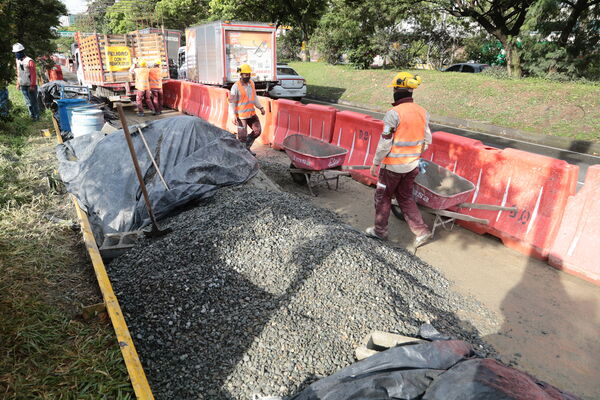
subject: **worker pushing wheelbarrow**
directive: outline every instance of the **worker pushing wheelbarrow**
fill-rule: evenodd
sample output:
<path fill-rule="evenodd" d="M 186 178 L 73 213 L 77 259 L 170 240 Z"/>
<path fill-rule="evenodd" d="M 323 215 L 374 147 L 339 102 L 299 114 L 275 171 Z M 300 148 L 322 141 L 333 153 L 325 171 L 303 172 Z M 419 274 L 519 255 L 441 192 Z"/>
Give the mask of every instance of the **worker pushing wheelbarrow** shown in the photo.
<path fill-rule="evenodd" d="M 474 189 L 474 185 L 465 179 L 435 164 L 422 160 L 421 155 L 433 141 L 429 127 L 429 113 L 422 107 L 414 103 L 412 96 L 413 90 L 419 87 L 422 82 L 420 77 L 407 72 L 399 72 L 388 87 L 393 87 L 394 106 L 384 116 L 384 128 L 374 158 L 371 173 L 375 177 L 379 168 L 377 187 L 375 195 L 375 226 L 366 230 L 367 235 L 383 240 L 387 239 L 388 222 L 390 211 L 404 218 L 415 235 L 414 245 L 415 249 L 431 240 L 437 227 L 441 225 L 445 226 L 457 219 L 486 224 L 490 221 L 447 210 L 452 207 L 465 207 L 465 201 Z M 432 230 L 425 224 L 417 203 L 425 206 L 427 211 L 432 213 L 436 216 Z M 468 204 L 468 208 L 482 208 L 499 210 L 508 208 L 495 206 Z"/>

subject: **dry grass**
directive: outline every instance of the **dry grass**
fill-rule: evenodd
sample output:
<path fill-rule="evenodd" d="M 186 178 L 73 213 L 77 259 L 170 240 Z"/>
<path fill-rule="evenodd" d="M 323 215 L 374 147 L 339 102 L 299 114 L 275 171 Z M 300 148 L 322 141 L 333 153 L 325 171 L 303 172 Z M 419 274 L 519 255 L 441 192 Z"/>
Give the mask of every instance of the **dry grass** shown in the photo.
<path fill-rule="evenodd" d="M 47 177 L 55 172 L 54 140 L 39 136 L 39 129 L 51 127 L 48 114 L 38 123 L 30 123 L 20 102 L 21 98 L 13 89 L 10 96 L 17 105 L 12 122 L 0 124 L 0 398 L 13 399 L 96 399 L 100 398 L 127 399 L 134 397 L 113 331 L 104 313 L 91 320 L 81 319 L 81 307 L 101 301 L 90 264 L 80 240 L 80 233 L 71 229 L 75 216 L 68 196 L 48 190 Z"/>

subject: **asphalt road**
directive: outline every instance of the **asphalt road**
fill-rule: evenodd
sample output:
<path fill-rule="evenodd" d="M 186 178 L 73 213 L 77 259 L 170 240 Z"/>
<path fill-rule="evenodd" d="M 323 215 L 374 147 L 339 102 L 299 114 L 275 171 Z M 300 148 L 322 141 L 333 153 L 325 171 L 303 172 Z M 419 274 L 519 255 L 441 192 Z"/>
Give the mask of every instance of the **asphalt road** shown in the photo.
<path fill-rule="evenodd" d="M 524 141 L 461 128 L 445 125 L 431 123 L 430 127 L 432 131 L 443 131 L 474 139 L 479 140 L 487 146 L 493 147 L 501 149 L 508 148 L 512 148 L 546 156 L 559 159 L 575 165 L 579 166 L 579 175 L 577 189 L 578 191 L 583 185 L 588 167 L 596 164 L 600 164 L 600 157 L 596 156 L 539 144 L 531 143 Z M 303 101 L 306 103 L 325 104 L 339 109 L 360 112 L 371 116 L 378 119 L 383 119 L 384 114 L 366 109 L 305 98 Z"/>

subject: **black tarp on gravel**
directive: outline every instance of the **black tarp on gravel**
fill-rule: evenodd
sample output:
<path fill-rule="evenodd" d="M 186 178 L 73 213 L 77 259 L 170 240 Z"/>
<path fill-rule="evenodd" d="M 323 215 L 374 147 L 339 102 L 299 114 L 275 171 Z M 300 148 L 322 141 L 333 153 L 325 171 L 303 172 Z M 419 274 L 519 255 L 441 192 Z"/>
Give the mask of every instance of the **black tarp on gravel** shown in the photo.
<path fill-rule="evenodd" d="M 170 189 L 166 190 L 155 169 L 136 129 L 131 129 L 134 145 L 155 214 L 159 219 L 178 207 L 191 201 L 210 197 L 218 187 L 244 183 L 258 172 L 257 160 L 239 143 L 235 136 L 196 117 L 178 116 L 150 122 L 142 131 Z M 104 234 L 136 230 L 149 224 L 149 219 L 123 131 L 119 130 L 107 136 L 100 133 L 78 137 L 58 146 L 59 172 L 69 192 L 75 195 L 88 215 L 97 240 Z"/>

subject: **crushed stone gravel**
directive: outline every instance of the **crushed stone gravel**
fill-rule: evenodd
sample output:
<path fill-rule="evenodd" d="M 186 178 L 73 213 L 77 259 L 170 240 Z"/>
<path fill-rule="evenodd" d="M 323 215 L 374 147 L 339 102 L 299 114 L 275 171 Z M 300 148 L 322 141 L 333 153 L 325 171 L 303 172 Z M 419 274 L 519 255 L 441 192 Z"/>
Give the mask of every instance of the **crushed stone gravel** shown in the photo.
<path fill-rule="evenodd" d="M 438 271 L 406 251 L 367 237 L 339 220 L 333 212 L 316 207 L 298 196 L 243 186 L 222 189 L 211 199 L 162 223 L 173 228 L 173 233 L 159 239 L 142 241 L 134 248 L 108 265 L 108 271 L 156 399 L 251 399 L 254 394 L 285 396 L 297 393 L 309 384 L 354 362 L 354 350 L 368 333 L 376 329 L 415 337 L 422 323 L 429 322 L 441 332 L 473 343 L 483 356 L 495 356 L 494 350 L 480 338 L 496 330 L 497 318 L 477 302 L 452 292 L 449 281 Z"/>

